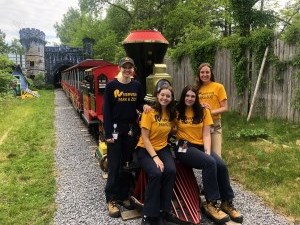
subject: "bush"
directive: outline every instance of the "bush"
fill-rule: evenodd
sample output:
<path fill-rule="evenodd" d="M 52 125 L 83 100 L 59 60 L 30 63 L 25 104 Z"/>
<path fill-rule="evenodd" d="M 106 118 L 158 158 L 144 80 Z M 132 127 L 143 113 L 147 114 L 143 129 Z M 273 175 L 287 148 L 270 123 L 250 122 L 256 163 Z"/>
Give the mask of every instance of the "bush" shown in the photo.
<path fill-rule="evenodd" d="M 255 129 L 241 129 L 241 130 L 231 134 L 231 137 L 236 139 L 239 138 L 254 140 L 257 140 L 259 138 L 268 138 L 269 136 L 265 129 L 257 128 L 253 128 Z"/>
<path fill-rule="evenodd" d="M 5 55 L 0 55 L 0 94 L 2 95 L 9 91 L 10 90 L 10 86 L 9 85 L 13 77 L 11 74 L 12 72 L 13 61 L 12 63 Z"/>

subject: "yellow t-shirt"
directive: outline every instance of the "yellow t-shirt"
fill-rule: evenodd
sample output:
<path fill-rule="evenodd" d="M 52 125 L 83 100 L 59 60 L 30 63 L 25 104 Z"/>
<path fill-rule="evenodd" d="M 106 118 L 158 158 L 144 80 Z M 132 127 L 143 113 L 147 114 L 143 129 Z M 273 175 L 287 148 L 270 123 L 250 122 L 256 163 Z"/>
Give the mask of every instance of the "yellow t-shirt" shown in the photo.
<path fill-rule="evenodd" d="M 187 119 L 185 124 L 182 120 L 176 120 L 176 122 L 177 130 L 176 137 L 179 141 L 179 139 L 189 141 L 189 142 L 194 144 L 203 145 L 203 131 L 202 133 L 203 126 L 208 126 L 213 124 L 213 121 L 209 110 L 207 109 L 204 110 L 204 116 L 203 121 L 197 124 L 193 124 L 193 118 L 194 114 L 193 109 L 189 107 L 186 111 L 186 117 Z"/>
<path fill-rule="evenodd" d="M 215 82 L 211 82 L 210 84 L 204 85 L 201 86 L 199 92 L 199 97 L 200 103 L 207 103 L 210 105 L 211 109 L 216 109 L 220 108 L 220 102 L 228 98 L 224 87 L 222 84 Z M 212 115 L 213 120 L 222 118 L 221 117 L 221 114 L 216 114 L 218 115 Z"/>
<path fill-rule="evenodd" d="M 158 112 L 156 112 L 153 108 L 150 112 L 146 113 L 142 113 L 141 122 L 140 124 L 141 128 L 144 128 L 150 131 L 149 134 L 149 138 L 152 145 L 155 150 L 156 151 L 160 150 L 166 146 L 167 145 L 168 135 L 170 133 L 171 129 L 171 122 L 169 121 L 169 117 L 166 112 L 162 114 L 162 118 L 159 118 Z M 142 135 L 139 139 L 137 146 L 145 148 L 144 141 L 143 143 Z"/>

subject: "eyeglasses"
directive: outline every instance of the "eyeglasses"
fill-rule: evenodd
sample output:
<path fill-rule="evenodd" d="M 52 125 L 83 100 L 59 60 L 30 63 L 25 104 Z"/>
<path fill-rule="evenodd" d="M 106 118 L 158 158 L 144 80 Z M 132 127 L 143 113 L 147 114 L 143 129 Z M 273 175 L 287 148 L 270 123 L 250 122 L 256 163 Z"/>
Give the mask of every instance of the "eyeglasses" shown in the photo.
<path fill-rule="evenodd" d="M 129 70 L 133 68 L 132 66 L 122 66 L 123 69 L 128 69 Z"/>

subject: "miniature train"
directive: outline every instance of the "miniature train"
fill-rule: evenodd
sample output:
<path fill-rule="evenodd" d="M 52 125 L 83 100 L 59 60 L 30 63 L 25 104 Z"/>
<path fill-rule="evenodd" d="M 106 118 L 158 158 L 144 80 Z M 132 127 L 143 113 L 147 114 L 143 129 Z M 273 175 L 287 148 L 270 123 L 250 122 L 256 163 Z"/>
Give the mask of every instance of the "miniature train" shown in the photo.
<path fill-rule="evenodd" d="M 103 60 L 89 59 L 81 62 L 67 69 L 62 72 L 61 86 L 77 111 L 86 123 L 90 131 L 99 137 L 99 149 L 96 150 L 95 156 L 99 160 L 100 166 L 103 171 L 107 171 L 106 148 L 103 126 L 103 113 L 104 93 L 106 85 L 110 80 L 114 79 L 118 73 L 118 65 Z M 134 60 L 136 68 L 136 73 L 135 77 L 144 87 L 145 101 L 152 102 L 154 90 L 165 83 L 172 84 L 172 77 L 166 73 L 166 65 L 162 63 L 168 47 L 168 42 L 160 32 L 151 30 L 141 30 L 139 31 L 132 31 L 123 42 L 126 54 Z M 200 210 L 200 198 L 198 185 L 192 169 L 187 168 L 178 162 L 176 162 L 177 174 L 173 195 L 172 206 L 173 212 L 179 224 L 200 224 L 201 219 Z M 132 199 L 137 205 L 143 205 L 143 196 L 147 180 L 144 172 L 139 170 L 135 183 Z"/>

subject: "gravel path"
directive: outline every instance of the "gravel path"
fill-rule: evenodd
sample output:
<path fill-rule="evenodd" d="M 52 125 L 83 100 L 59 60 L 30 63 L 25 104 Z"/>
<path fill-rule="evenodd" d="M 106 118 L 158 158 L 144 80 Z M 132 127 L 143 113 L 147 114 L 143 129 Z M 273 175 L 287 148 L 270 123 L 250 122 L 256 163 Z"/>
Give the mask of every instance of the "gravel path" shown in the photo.
<path fill-rule="evenodd" d="M 55 113 L 55 122 L 57 145 L 55 156 L 57 175 L 56 181 L 58 190 L 56 196 L 57 211 L 55 214 L 54 225 L 76 225 L 80 224 L 93 225 L 106 225 L 127 224 L 136 225 L 141 223 L 141 219 L 124 221 L 120 218 L 116 219 L 110 218 L 107 214 L 104 192 L 105 181 L 101 175 L 102 172 L 94 155 L 96 143 L 89 135 L 86 128 L 76 112 L 73 108 L 62 90 L 55 90 L 55 102 L 56 106 Z M 285 218 L 275 213 L 263 204 L 261 200 L 251 193 L 242 189 L 239 185 L 233 183 L 233 188 L 236 195 L 235 202 L 236 207 L 241 211 L 244 216 L 244 225 L 292 225 Z M 209 225 L 214 224 L 203 216 L 201 225 Z M 199 175 L 196 171 L 196 175 L 199 180 Z"/>

